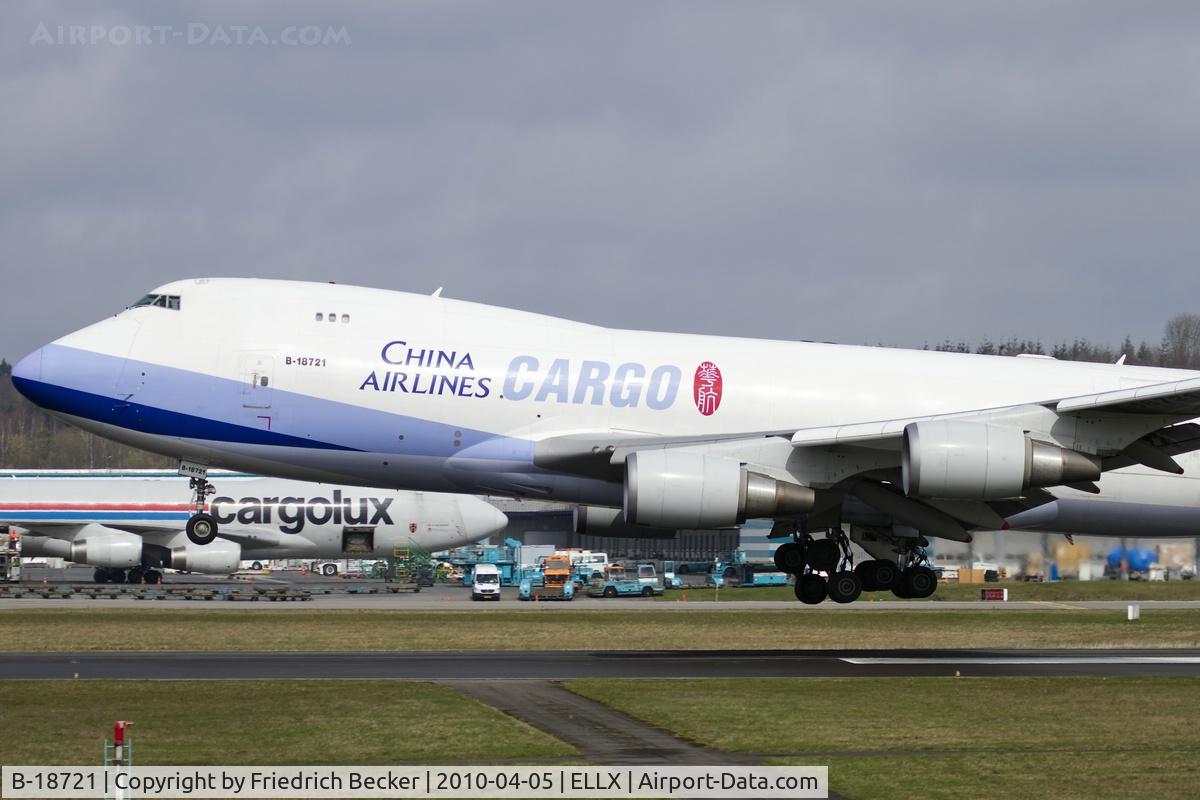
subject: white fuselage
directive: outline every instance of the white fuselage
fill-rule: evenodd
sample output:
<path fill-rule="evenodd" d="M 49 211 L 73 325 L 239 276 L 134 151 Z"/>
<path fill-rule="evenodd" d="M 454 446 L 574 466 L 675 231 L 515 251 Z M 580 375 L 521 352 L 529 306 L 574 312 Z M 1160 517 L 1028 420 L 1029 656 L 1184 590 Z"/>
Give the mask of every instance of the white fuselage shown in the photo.
<path fill-rule="evenodd" d="M 220 492 L 208 499 L 208 511 L 220 522 L 220 537 L 238 545 L 245 559 L 390 557 L 397 546 L 430 552 L 469 544 L 504 529 L 506 517 L 481 499 L 460 495 L 369 489 L 215 472 Z M 112 472 L 100 471 L 0 471 L 0 521 L 28 530 L 27 553 L 70 556 L 52 541 L 71 543 L 89 539 L 137 535 L 147 544 L 168 548 L 192 548 L 182 531 L 191 510 L 189 486 L 173 473 L 149 471 Z"/>
<path fill-rule="evenodd" d="M 205 464 L 307 479 L 439 491 L 472 491 L 620 506 L 621 483 L 606 476 L 585 477 L 534 463 L 535 446 L 544 439 L 582 435 L 707 437 L 857 423 L 1029 403 L 1195 377 L 1197 373 L 1144 367 L 608 329 L 540 315 L 437 297 L 340 285 L 241 279 L 199 279 L 168 284 L 155 293 L 179 299 L 168 306 L 138 306 L 56 341 L 16 365 L 13 380 L 29 398 L 78 425 L 136 446 Z M 796 474 L 792 449 L 785 438 L 763 443 L 762 461 L 777 475 Z"/>

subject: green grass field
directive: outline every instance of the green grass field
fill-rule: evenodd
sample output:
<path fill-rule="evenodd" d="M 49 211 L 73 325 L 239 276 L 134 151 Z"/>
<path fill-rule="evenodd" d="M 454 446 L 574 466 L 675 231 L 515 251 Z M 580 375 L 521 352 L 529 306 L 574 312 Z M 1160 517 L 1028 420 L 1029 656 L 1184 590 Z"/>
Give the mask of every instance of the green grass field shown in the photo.
<path fill-rule="evenodd" d="M 830 766 L 831 788 L 854 800 L 1029 797 L 1099 800 L 1133 797 L 1194 798 L 1200 781 L 1200 713 L 1200 678 L 857 678 L 853 679 L 767 679 L 646 681 L 586 680 L 568 682 L 567 688 L 689 739 L 724 750 L 760 754 L 767 762 Z"/>
<path fill-rule="evenodd" d="M 1101 600 L 1122 601 L 1185 600 L 1200 600 L 1200 580 L 1155 582 L 1135 581 L 1084 581 L 1066 580 L 1042 583 L 1012 581 L 984 584 L 940 584 L 936 593 L 926 602 L 949 601 L 979 601 L 981 588 L 1008 588 L 1010 601 L 1030 601 L 1063 602 Z M 663 596 L 656 598 L 659 602 L 674 602 L 685 596 L 688 602 L 776 600 L 795 600 L 791 585 L 775 587 L 713 589 L 700 587 L 666 591 Z M 873 592 L 862 595 L 865 602 L 884 602 L 898 600 L 891 592 Z"/>
<path fill-rule="evenodd" d="M 191 609 L 16 609 L 0 611 L 0 621 L 7 635 L 0 640 L 0 652 L 183 650 L 203 651 L 470 650 L 750 649 L 941 648 L 1200 647 L 1200 610 L 1144 610 L 1140 622 L 1126 623 L 1124 610 L 1070 610 L 1048 605 L 1044 610 L 904 610 L 881 602 L 876 610 L 825 612 L 802 607 L 752 610 L 658 609 L 651 605 L 634 610 L 572 610 L 560 607 L 491 612 L 433 611 Z"/>
<path fill-rule="evenodd" d="M 574 750 L 558 740 L 445 687 L 431 684 L 389 681 L 0 681 L 0 730 L 5 731 L 4 760 L 5 764 L 100 764 L 103 738 L 110 737 L 114 720 L 134 720 L 132 732 L 136 763 L 162 765 L 207 764 L 338 764 L 453 763 L 469 756 L 473 764 L 491 761 L 531 761 L 574 756 Z"/>

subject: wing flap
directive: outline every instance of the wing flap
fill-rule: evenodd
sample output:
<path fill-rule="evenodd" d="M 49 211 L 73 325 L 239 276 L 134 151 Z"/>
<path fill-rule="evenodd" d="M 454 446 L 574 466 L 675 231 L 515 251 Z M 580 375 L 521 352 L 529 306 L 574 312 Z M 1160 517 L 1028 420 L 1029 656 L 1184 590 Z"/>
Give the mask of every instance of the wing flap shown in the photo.
<path fill-rule="evenodd" d="M 1200 377 L 1174 382 L 1153 384 L 1134 388 L 1110 391 L 1059 400 L 1054 406 L 1055 411 L 1062 414 L 1100 409 L 1125 413 L 1192 417 L 1200 415 Z"/>

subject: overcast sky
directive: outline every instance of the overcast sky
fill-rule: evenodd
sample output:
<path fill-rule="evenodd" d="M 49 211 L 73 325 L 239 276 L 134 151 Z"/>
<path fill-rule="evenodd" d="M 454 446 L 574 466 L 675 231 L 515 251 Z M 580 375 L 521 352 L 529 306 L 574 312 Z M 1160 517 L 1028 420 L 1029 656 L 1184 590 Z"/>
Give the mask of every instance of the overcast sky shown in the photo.
<path fill-rule="evenodd" d="M 1193 3 L 849 3 L 546 3 L 141 3 L 116 10 L 85 4 L 0 4 L 0 262 L 4 295 L 0 353 L 11 361 L 43 343 L 122 307 L 156 284 L 196 276 L 294 277 L 426 292 L 444 284 L 446 295 L 617 326 L 857 343 L 905 344 L 1029 335 L 1051 343 L 1079 335 L 1116 343 L 1127 333 L 1157 343 L 1167 316 L 1200 309 L 1200 7 Z M 333 41 L 289 47 L 309 25 Z M 71 43 L 70 25 L 88 25 L 87 44 Z M 123 43 L 141 27 L 150 41 Z"/>

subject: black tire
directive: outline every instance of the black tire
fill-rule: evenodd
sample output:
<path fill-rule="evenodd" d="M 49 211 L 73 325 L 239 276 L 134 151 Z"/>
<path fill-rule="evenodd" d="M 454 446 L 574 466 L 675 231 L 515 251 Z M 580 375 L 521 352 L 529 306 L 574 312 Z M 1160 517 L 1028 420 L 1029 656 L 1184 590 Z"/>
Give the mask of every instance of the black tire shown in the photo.
<path fill-rule="evenodd" d="M 800 574 L 803 570 L 805 565 L 804 550 L 797 542 L 787 542 L 778 546 L 774 553 L 774 564 L 782 572 L 795 575 Z"/>
<path fill-rule="evenodd" d="M 252 570 L 258 571 L 263 569 L 263 564 L 259 561 L 254 561 L 251 566 Z"/>
<path fill-rule="evenodd" d="M 903 583 L 905 593 L 913 598 L 920 599 L 929 597 L 936 591 L 938 582 L 936 573 L 928 567 L 918 566 L 905 571 Z"/>
<path fill-rule="evenodd" d="M 647 586 L 642 589 L 641 594 L 644 597 L 653 597 L 654 592 L 652 587 Z"/>
<path fill-rule="evenodd" d="M 858 599 L 863 590 L 863 585 L 858 575 L 850 571 L 836 572 L 828 581 L 828 596 L 832 601 L 842 604 L 851 603 Z"/>
<path fill-rule="evenodd" d="M 825 578 L 814 574 L 805 574 L 797 577 L 794 589 L 797 599 L 808 605 L 817 605 L 824 601 L 827 595 L 827 582 Z"/>
<path fill-rule="evenodd" d="M 814 571 L 823 572 L 832 574 L 837 568 L 841 555 L 840 549 L 835 541 L 831 539 L 818 539 L 809 543 L 804 554 L 807 561 Z"/>
<path fill-rule="evenodd" d="M 156 570 L 147 570 L 144 575 L 146 584 L 157 585 L 161 585 L 163 581 L 163 577 L 162 573 Z"/>
<path fill-rule="evenodd" d="M 139 567 L 129 569 L 125 577 L 125 582 L 132 585 L 140 584 L 145 573 L 143 569 Z"/>
<path fill-rule="evenodd" d="M 875 564 L 874 571 L 875 584 L 878 590 L 895 590 L 902 585 L 903 575 L 894 562 L 883 559 L 872 562 Z"/>
<path fill-rule="evenodd" d="M 875 591 L 881 588 L 878 584 L 876 573 L 876 562 L 872 560 L 869 560 L 858 563 L 855 567 L 853 572 L 858 576 L 861 583 L 863 591 Z"/>
<path fill-rule="evenodd" d="M 603 593 L 604 598 L 612 598 L 617 597 L 617 591 L 614 587 L 610 586 L 604 588 Z"/>
<path fill-rule="evenodd" d="M 217 536 L 218 525 L 215 519 L 208 513 L 198 513 L 191 516 L 186 523 L 185 530 L 188 539 L 194 544 L 201 546 L 211 543 Z"/>
<path fill-rule="evenodd" d="M 94 568 L 93 581 L 101 584 L 108 583 L 110 578 L 108 568 Z"/>
<path fill-rule="evenodd" d="M 336 576 L 338 573 L 338 569 L 336 565 L 331 564 L 327 564 L 322 567 L 322 574 L 328 577 Z"/>

